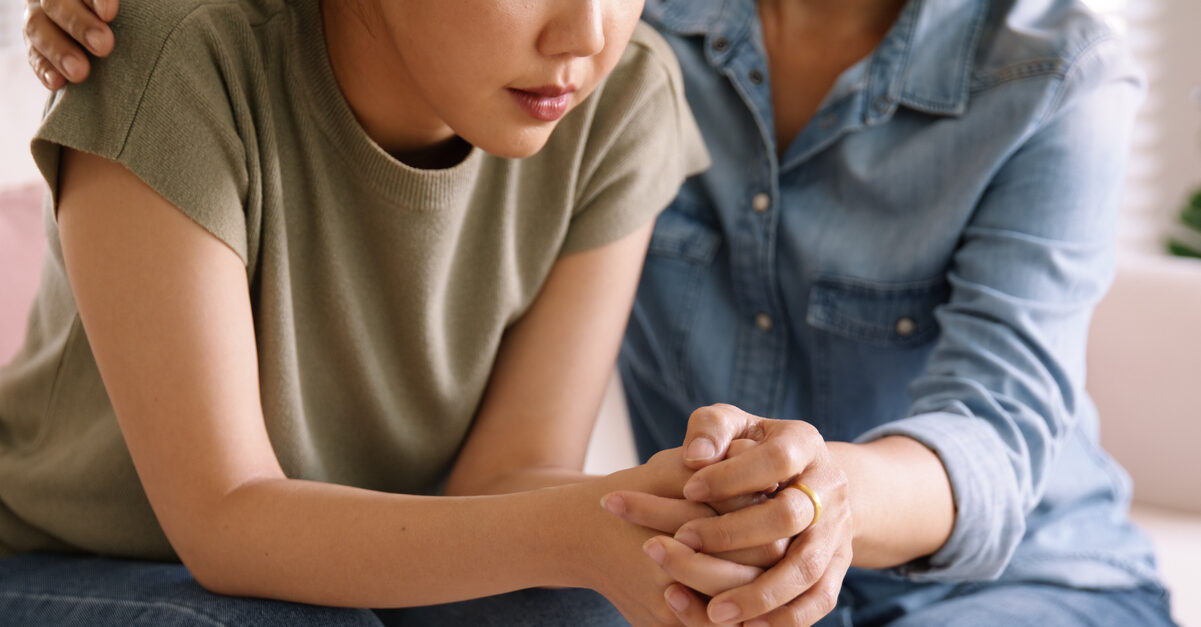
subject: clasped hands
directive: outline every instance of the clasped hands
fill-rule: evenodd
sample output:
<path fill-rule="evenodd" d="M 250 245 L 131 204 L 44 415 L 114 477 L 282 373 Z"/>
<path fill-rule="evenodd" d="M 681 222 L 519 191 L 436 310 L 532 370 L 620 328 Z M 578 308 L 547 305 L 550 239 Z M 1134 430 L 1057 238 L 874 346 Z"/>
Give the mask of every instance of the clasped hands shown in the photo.
<path fill-rule="evenodd" d="M 694 471 L 683 486 L 681 499 L 622 489 L 608 494 L 602 500 L 603 508 L 631 523 L 662 533 L 644 542 L 643 551 L 674 581 L 663 591 L 665 601 L 680 623 L 689 627 L 719 624 L 770 625 L 811 625 L 834 608 L 846 572 L 851 563 L 853 531 L 846 476 L 816 429 L 805 422 L 759 418 L 728 405 L 715 405 L 696 410 L 690 418 L 685 441 L 674 462 Z M 815 502 L 801 489 L 789 489 L 796 481 L 808 486 L 820 503 L 821 514 L 815 522 Z"/>

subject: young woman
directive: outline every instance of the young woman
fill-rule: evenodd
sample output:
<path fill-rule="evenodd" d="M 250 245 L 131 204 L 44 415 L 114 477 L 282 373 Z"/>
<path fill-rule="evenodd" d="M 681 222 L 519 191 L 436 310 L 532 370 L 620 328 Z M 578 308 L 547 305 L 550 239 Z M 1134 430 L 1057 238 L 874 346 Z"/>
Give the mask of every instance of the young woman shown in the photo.
<path fill-rule="evenodd" d="M 376 613 L 232 599 L 234 595 L 349 608 L 390 608 L 444 603 L 538 586 L 574 586 L 598 590 L 635 623 L 671 618 L 661 596 L 668 578 L 643 556 L 641 543 L 654 534 L 603 512 L 600 497 L 618 487 L 678 495 L 687 473 L 676 454 L 607 478 L 584 482 L 579 469 L 605 382 L 612 368 L 654 215 L 706 161 L 669 48 L 638 20 L 642 2 L 208 0 L 162 3 L 130 0 L 111 26 L 122 45 L 91 67 L 91 81 L 55 93 L 34 142 L 34 156 L 53 193 L 47 224 L 51 246 L 22 353 L 0 373 L 0 623 L 125 625 L 136 618 L 155 624 L 379 624 Z M 500 618 L 596 625 L 619 617 L 607 605 L 569 595 L 564 602 L 508 607 Z M 201 592 L 181 568 L 141 560 L 178 561 L 213 595 Z M 388 619 L 449 622 L 434 612 Z"/>
<path fill-rule="evenodd" d="M 620 363 L 638 441 L 644 456 L 685 440 L 685 456 L 698 471 L 683 490 L 695 502 L 780 488 L 775 498 L 728 515 L 681 524 L 696 503 L 624 490 L 605 499 L 611 511 L 674 536 L 650 540 L 647 551 L 680 585 L 666 594 L 682 623 L 893 625 L 1171 625 L 1148 543 L 1127 521 L 1128 479 L 1097 445 L 1096 415 L 1083 390 L 1083 353 L 1088 317 L 1110 278 L 1115 201 L 1140 83 L 1119 43 L 1099 19 L 1076 1 L 652 0 L 643 15 L 665 35 L 682 62 L 688 94 L 715 166 L 689 183 L 657 222 Z M 44 20 L 32 30 L 47 44 L 33 51 L 35 66 L 48 71 L 68 55 L 83 56 Z M 772 542 L 780 561 L 765 571 L 705 555 Z M 57 19 L 83 41 L 87 12 L 63 11 Z M 719 577 L 747 582 L 728 589 Z"/>

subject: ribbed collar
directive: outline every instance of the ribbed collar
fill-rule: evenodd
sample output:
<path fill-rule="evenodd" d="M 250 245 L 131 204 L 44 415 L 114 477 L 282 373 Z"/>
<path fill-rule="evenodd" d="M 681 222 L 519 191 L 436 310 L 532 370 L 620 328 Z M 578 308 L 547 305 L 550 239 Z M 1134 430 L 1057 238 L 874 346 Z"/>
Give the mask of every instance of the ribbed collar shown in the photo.
<path fill-rule="evenodd" d="M 300 94 L 311 118 L 328 140 L 340 150 L 348 163 L 349 169 L 395 204 L 413 209 L 439 209 L 464 205 L 484 157 L 483 151 L 475 147 L 462 162 L 448 169 L 426 170 L 411 167 L 392 157 L 369 137 L 356 119 L 337 82 L 325 43 L 324 28 L 320 0 L 295 0 L 290 3 L 290 30 L 294 51 L 289 68 L 289 79 Z"/>

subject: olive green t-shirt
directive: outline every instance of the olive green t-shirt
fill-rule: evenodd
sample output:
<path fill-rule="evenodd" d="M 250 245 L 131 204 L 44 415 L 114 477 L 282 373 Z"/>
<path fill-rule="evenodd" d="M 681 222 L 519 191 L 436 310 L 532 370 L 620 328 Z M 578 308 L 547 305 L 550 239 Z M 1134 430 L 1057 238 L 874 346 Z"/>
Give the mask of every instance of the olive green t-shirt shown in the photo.
<path fill-rule="evenodd" d="M 318 0 L 126 0 L 113 26 L 119 46 L 109 58 L 95 62 L 91 80 L 55 94 L 33 143 L 34 156 L 53 194 L 45 214 L 49 246 L 23 349 L 0 373 L 0 554 L 44 550 L 73 550 L 140 558 L 175 558 L 139 484 L 83 330 L 63 266 L 53 211 L 61 146 L 89 152 L 120 162 L 242 258 L 249 278 L 259 359 L 261 402 L 274 450 L 288 476 L 391 492 L 430 493 L 444 479 L 477 410 L 503 334 L 533 302 L 557 257 L 612 242 L 650 220 L 670 201 L 683 179 L 708 164 L 704 147 L 684 99 L 678 67 L 667 45 L 650 28 L 640 24 L 617 68 L 585 102 L 563 119 L 540 154 L 521 160 L 498 158 L 476 149 L 449 170 L 418 170 L 400 163 L 367 138 L 340 92 L 326 52 Z"/>

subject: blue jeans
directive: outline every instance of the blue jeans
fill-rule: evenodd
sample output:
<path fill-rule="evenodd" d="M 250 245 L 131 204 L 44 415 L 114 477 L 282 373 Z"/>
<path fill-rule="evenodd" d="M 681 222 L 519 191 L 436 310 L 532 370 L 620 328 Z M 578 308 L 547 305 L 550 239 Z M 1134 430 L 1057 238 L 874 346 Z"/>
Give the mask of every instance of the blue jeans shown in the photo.
<path fill-rule="evenodd" d="M 135 625 L 159 627 L 279 626 L 312 627 L 478 626 L 487 627 L 534 626 L 606 627 L 627 625 L 616 610 L 601 596 L 588 590 L 527 590 L 465 602 L 400 610 L 370 610 L 344 609 L 216 595 L 203 590 L 181 565 L 74 556 L 24 555 L 0 560 L 0 627 L 70 626 L 107 627 Z M 989 627 L 1032 625 L 1059 627 L 1173 627 L 1162 590 L 1151 589 L 1092 591 L 1037 584 L 964 584 L 934 598 L 908 595 L 859 607 L 842 606 L 822 621 L 819 626 L 896 627 L 956 626 Z"/>
<path fill-rule="evenodd" d="M 458 603 L 398 610 L 344 609 L 212 594 L 200 587 L 182 565 L 66 555 L 22 555 L 0 559 L 0 627 L 134 627 L 388 627 L 407 626 L 556 627 L 565 625 L 587 627 L 618 627 L 627 625 L 615 608 L 599 595 L 589 590 L 571 589 L 554 590 L 534 589 Z"/>

